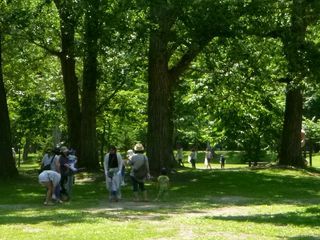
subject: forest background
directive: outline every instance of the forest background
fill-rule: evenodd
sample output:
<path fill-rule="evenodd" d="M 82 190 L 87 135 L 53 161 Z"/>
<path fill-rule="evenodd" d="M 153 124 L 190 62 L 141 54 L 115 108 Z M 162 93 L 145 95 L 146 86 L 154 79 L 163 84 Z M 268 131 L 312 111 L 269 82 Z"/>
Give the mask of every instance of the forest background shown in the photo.
<path fill-rule="evenodd" d="M 111 143 L 122 150 L 130 149 L 138 140 L 145 145 L 152 172 L 158 172 L 161 167 L 174 167 L 173 152 L 178 143 L 186 149 L 193 147 L 204 149 L 208 144 L 231 150 L 243 150 L 246 154 L 246 159 L 258 161 L 266 151 L 276 152 L 280 165 L 304 166 L 300 141 L 301 127 L 305 129 L 308 141 L 318 142 L 320 136 L 319 121 L 319 105 L 320 17 L 320 2 L 315 0 L 258 0 L 223 0 L 219 1 L 201 0 L 177 1 L 157 0 L 152 1 L 136 0 L 68 0 L 31 0 L 17 1 L 4 0 L 0 5 L 0 177 L 14 176 L 18 173 L 11 151 L 12 146 L 25 160 L 29 152 L 42 151 L 63 141 L 68 146 L 76 149 L 79 155 L 79 164 L 90 170 L 98 169 L 101 158 Z"/>

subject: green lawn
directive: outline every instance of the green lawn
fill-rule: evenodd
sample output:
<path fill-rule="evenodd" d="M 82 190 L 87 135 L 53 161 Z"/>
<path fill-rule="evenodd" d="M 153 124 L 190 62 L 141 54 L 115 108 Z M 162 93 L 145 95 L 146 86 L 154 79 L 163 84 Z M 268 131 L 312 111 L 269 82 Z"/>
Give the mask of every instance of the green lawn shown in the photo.
<path fill-rule="evenodd" d="M 163 202 L 135 202 L 131 201 L 132 194 L 130 186 L 123 187 L 123 201 L 116 203 L 109 203 L 102 173 L 88 174 L 79 175 L 75 183 L 73 197 L 71 202 L 49 207 L 43 206 L 44 190 L 37 182 L 37 175 L 33 165 L 29 163 L 22 164 L 20 177 L 16 180 L 5 183 L 0 183 L 0 239 L 78 239 L 113 239 L 117 240 L 136 239 L 177 239 L 320 239 L 320 169 L 306 170 L 268 169 L 250 169 L 243 165 L 227 164 L 225 170 L 219 169 L 218 162 L 214 164 L 214 170 L 182 168 L 170 176 L 172 183 L 169 197 Z M 150 200 L 154 199 L 157 193 L 155 182 L 149 181 L 147 185 Z M 314 157 L 314 166 L 319 166 L 319 157 Z"/>

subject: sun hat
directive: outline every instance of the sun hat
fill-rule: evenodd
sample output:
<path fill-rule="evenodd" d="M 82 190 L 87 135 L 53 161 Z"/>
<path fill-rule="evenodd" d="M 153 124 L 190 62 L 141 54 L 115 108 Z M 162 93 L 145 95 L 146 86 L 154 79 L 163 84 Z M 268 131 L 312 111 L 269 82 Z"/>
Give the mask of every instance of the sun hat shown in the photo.
<path fill-rule="evenodd" d="M 134 147 L 134 151 L 144 151 L 144 148 L 142 144 L 141 143 L 137 143 Z"/>

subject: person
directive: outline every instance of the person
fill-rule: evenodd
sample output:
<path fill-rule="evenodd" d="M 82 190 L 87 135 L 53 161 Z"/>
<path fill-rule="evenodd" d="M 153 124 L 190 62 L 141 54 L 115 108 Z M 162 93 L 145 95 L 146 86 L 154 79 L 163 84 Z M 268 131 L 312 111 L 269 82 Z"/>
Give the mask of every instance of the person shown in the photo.
<path fill-rule="evenodd" d="M 124 160 L 122 169 L 121 173 L 122 179 L 121 186 L 125 186 L 126 185 L 125 180 L 125 162 Z M 131 149 L 130 148 L 127 152 L 127 159 L 126 163 L 129 161 L 134 154 L 134 151 Z"/>
<path fill-rule="evenodd" d="M 61 155 L 59 156 L 60 172 L 61 176 L 60 185 L 60 193 L 62 200 L 67 201 L 65 200 L 69 200 L 70 195 L 69 190 L 67 186 L 68 179 L 70 175 L 70 170 L 68 162 L 69 149 L 65 146 L 62 146 L 60 149 Z"/>
<path fill-rule="evenodd" d="M 168 193 L 170 181 L 169 177 L 167 176 L 167 172 L 166 168 L 162 168 L 159 177 L 157 178 L 158 182 L 158 185 L 159 191 L 156 199 L 157 201 L 163 198 L 163 197 L 168 195 Z"/>
<path fill-rule="evenodd" d="M 72 192 L 72 188 L 75 180 L 75 174 L 85 170 L 85 168 L 77 168 L 76 166 L 78 159 L 76 155 L 76 151 L 75 150 L 71 148 L 69 151 L 67 165 L 65 165 L 69 168 L 69 172 L 66 184 L 66 189 L 70 197 Z"/>
<path fill-rule="evenodd" d="M 49 165 L 51 167 L 48 169 L 45 170 L 51 170 L 56 172 L 60 174 L 60 161 L 59 163 L 60 148 L 55 148 L 53 149 L 48 149 L 46 150 L 42 160 L 41 163 L 40 171 L 42 171 L 45 167 Z M 53 191 L 52 198 L 53 200 L 57 201 L 61 201 L 60 198 L 60 184 L 58 184 Z"/>
<path fill-rule="evenodd" d="M 302 127 L 301 132 L 301 147 L 302 149 L 305 145 L 306 141 L 305 137 L 306 139 L 306 134 L 304 129 Z"/>
<path fill-rule="evenodd" d="M 225 166 L 225 162 L 226 162 L 224 155 L 221 155 L 220 158 L 220 164 L 222 170 Z"/>
<path fill-rule="evenodd" d="M 116 147 L 115 146 L 111 146 L 109 152 L 105 155 L 104 162 L 104 168 L 106 180 L 106 186 L 109 192 L 109 200 L 112 201 L 119 201 L 121 198 L 121 172 L 123 164 L 123 161 L 121 156 L 117 151 Z"/>
<path fill-rule="evenodd" d="M 139 191 L 141 192 L 143 196 L 143 200 L 148 201 L 147 194 L 147 192 L 145 188 L 145 180 L 150 177 L 149 164 L 147 156 L 144 155 L 144 148 L 142 144 L 141 143 L 137 143 L 134 147 L 134 151 L 135 153 L 131 158 L 128 163 L 132 166 L 131 168 L 130 177 L 132 182 L 134 198 L 135 201 L 139 201 Z"/>
<path fill-rule="evenodd" d="M 192 148 L 191 152 L 189 156 L 191 165 L 193 166 L 191 167 L 195 169 L 196 167 L 197 153 L 195 149 L 196 148 Z"/>
<path fill-rule="evenodd" d="M 52 200 L 52 196 L 54 192 L 54 189 L 59 185 L 61 177 L 60 173 L 50 170 L 45 170 L 41 172 L 38 177 L 39 183 L 47 189 L 46 196 L 45 200 L 44 205 L 48 206 L 54 204 Z"/>
<path fill-rule="evenodd" d="M 52 170 L 58 172 L 59 172 L 60 167 L 59 160 L 57 156 L 57 151 L 59 155 L 59 152 L 61 152 L 56 150 L 58 149 L 52 149 L 54 150 L 48 149 L 46 150 L 41 162 L 41 167 L 39 168 L 44 169 L 46 165 L 47 167 L 49 164 L 50 168 L 45 170 Z"/>
<path fill-rule="evenodd" d="M 176 158 L 178 161 L 179 166 L 180 166 L 184 167 L 183 158 L 183 149 L 180 145 L 177 150 Z"/>
<path fill-rule="evenodd" d="M 211 164 L 212 154 L 210 148 L 207 148 L 205 154 L 205 159 L 204 163 L 207 169 L 209 168 L 212 169 Z"/>

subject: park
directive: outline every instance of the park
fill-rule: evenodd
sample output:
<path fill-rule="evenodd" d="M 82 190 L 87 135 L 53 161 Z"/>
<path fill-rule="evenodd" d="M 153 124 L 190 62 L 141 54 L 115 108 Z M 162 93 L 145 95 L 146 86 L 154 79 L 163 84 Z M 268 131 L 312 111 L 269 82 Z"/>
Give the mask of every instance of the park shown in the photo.
<path fill-rule="evenodd" d="M 320 239 L 320 87 L 320 0 L 172 0 L 14 0 L 2 0 L 0 7 L 0 239 L 160 239 Z M 42 181 L 49 173 L 57 176 L 55 184 L 63 186 L 61 167 L 66 167 L 71 149 L 78 169 L 70 183 L 70 198 L 51 203 L 52 188 L 61 193 L 52 180 Z M 126 153 L 134 150 L 133 160 L 137 161 L 139 153 L 148 165 L 148 174 L 142 179 L 149 197 L 142 201 L 135 199 L 134 164 Z M 126 168 L 124 178 L 126 184 L 121 187 L 121 198 L 110 201 L 108 179 L 116 179 L 124 163 Z M 164 171 L 168 174 L 169 188 L 165 198 L 158 200 L 159 178 Z M 50 169 L 40 172 L 45 154 L 60 149 L 50 162 Z M 106 155 L 113 168 L 106 164 Z M 208 165 L 209 152 L 213 157 Z M 142 146 L 138 152 L 135 146 Z M 54 170 L 51 165 L 58 163 Z"/>

